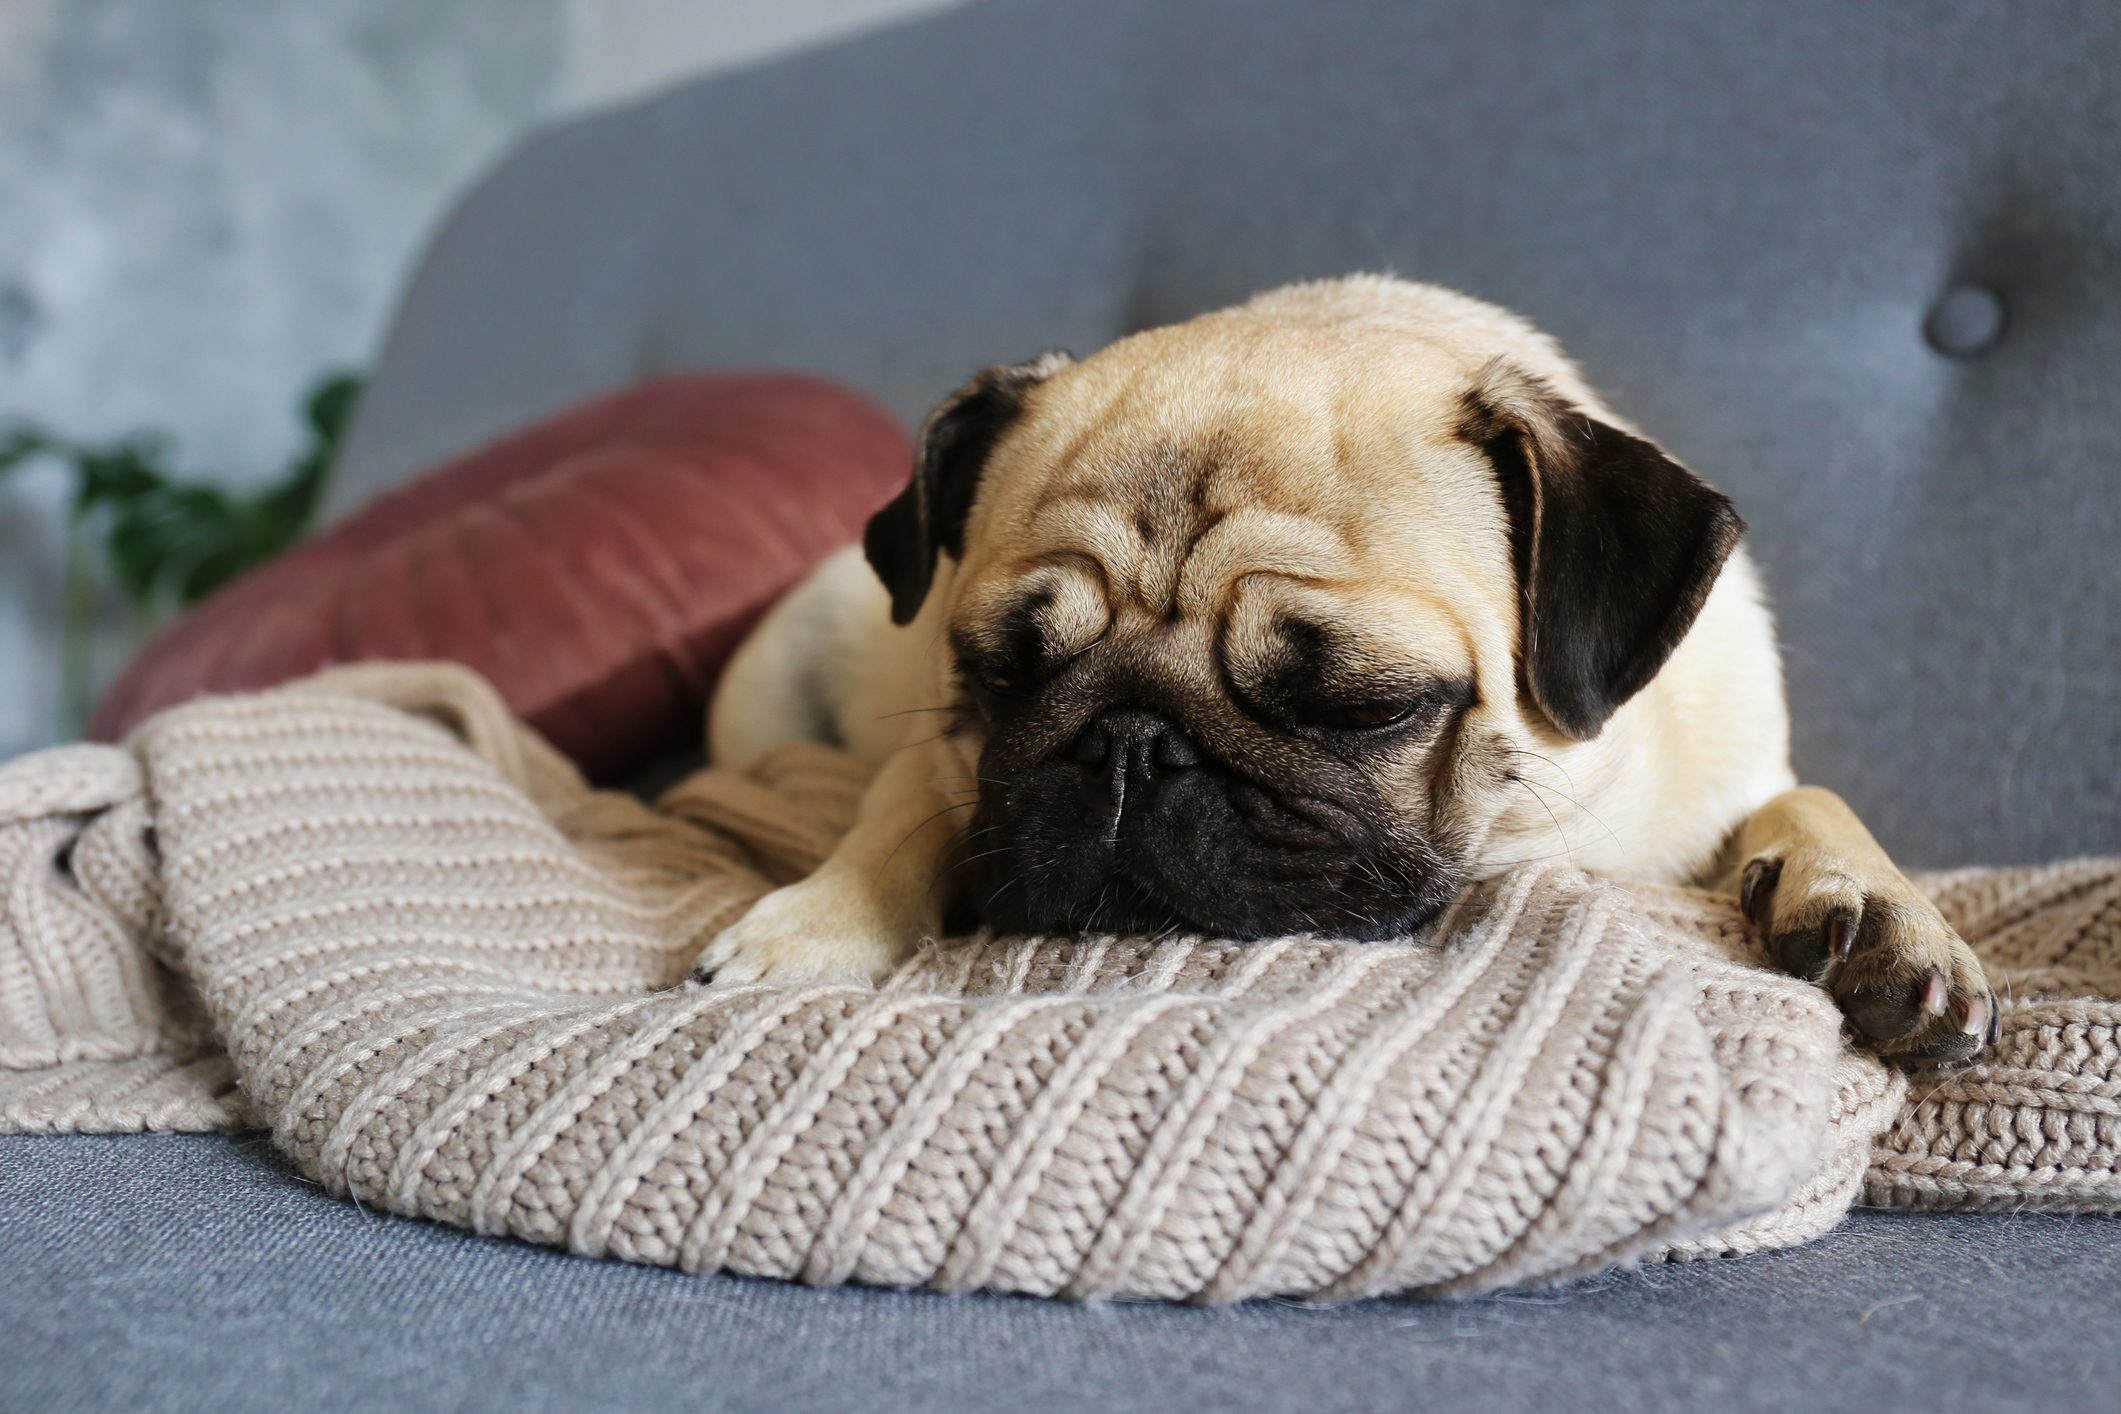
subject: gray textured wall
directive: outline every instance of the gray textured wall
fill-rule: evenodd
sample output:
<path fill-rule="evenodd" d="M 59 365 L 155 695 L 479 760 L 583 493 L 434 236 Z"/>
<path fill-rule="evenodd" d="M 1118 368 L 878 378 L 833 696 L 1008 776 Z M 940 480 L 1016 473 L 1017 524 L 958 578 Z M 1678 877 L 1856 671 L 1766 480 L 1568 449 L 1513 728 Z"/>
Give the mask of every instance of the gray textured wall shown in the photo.
<path fill-rule="evenodd" d="M 23 413 L 79 435 L 165 428 L 182 443 L 185 465 L 243 482 L 277 467 L 294 446 L 294 397 L 321 368 L 366 360 L 399 276 L 450 193 L 547 107 L 561 79 L 568 22 L 567 0 L 0 0 L 0 418 Z M 61 576 L 60 478 L 47 470 L 0 491 L 0 757 L 58 735 L 57 601 Z"/>

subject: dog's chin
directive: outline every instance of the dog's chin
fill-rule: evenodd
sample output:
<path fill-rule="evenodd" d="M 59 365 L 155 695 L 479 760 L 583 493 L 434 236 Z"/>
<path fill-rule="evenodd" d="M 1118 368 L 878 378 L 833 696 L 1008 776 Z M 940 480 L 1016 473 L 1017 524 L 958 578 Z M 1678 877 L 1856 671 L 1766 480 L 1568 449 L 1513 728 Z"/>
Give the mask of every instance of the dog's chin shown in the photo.
<path fill-rule="evenodd" d="M 1362 941 L 1397 939 L 1414 935 L 1438 915 L 1457 891 L 1456 873 L 1426 868 L 1416 875 L 1404 867 L 1371 860 L 1351 867 L 1347 855 L 1276 870 L 1273 878 L 1192 871 L 1190 862 L 1112 849 L 1098 839 L 1034 860 L 1024 868 L 975 870 L 969 879 L 958 921 L 1005 934 L 1041 935 L 1094 934 L 1141 935 L 1187 933 L 1245 942 L 1304 934 Z"/>
<path fill-rule="evenodd" d="M 1441 911 L 1453 891 L 1444 887 L 1423 887 L 1412 897 L 1362 897 L 1339 889 L 1310 898 L 1290 898 L 1285 891 L 1273 891 L 1278 897 L 1245 898 L 1246 889 L 1212 902 L 1194 897 L 1180 897 L 1130 874 L 1117 873 L 1089 886 L 1091 893 L 1059 895 L 1027 887 L 1021 880 L 989 886 L 998 896 L 992 904 L 974 910 L 965 920 L 1004 934 L 1055 935 L 1078 934 L 1156 935 L 1181 932 L 1245 942 L 1301 934 L 1367 941 L 1405 938 L 1418 932 Z"/>

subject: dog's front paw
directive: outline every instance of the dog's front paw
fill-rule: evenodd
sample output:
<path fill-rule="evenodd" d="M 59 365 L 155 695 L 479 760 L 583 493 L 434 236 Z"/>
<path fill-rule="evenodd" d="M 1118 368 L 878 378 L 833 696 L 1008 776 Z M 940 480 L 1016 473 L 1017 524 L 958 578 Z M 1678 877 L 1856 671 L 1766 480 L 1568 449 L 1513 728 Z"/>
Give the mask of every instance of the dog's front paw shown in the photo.
<path fill-rule="evenodd" d="M 1966 1059 L 1999 1036 L 2000 1012 L 1978 958 L 1925 897 L 1894 870 L 1883 875 L 1819 848 L 1751 858 L 1741 875 L 1741 911 L 1761 933 L 1777 963 L 1791 974 L 1824 984 L 1857 1034 L 1879 1053 L 1949 1060 Z"/>
<path fill-rule="evenodd" d="M 863 891 L 813 879 L 779 889 L 765 896 L 705 949 L 687 980 L 692 984 L 725 987 L 756 983 L 791 985 L 825 982 L 873 986 L 889 975 L 912 948 L 904 930 L 877 916 Z"/>

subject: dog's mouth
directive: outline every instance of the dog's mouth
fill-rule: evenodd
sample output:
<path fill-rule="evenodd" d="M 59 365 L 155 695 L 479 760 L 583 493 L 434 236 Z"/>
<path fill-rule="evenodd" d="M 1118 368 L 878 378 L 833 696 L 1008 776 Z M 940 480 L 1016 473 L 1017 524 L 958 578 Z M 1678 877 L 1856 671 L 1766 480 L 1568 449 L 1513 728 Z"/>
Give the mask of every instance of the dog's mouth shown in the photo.
<path fill-rule="evenodd" d="M 1319 872 L 1302 879 L 1242 881 L 1211 898 L 1129 863 L 1111 867 L 1099 874 L 1073 868 L 1064 878 L 1040 879 L 1053 865 L 1035 861 L 1027 870 L 981 870 L 969 877 L 953 927 L 982 926 L 1000 933 L 1037 935 L 1078 934 L 1156 935 L 1185 932 L 1244 942 L 1306 933 L 1367 942 L 1413 936 L 1440 913 L 1456 888 L 1432 875 L 1398 888 L 1377 886 L 1372 880 L 1390 877 L 1375 863 L 1332 877 Z"/>
<path fill-rule="evenodd" d="M 1188 906 L 1192 901 L 1169 898 L 1158 886 L 1123 873 L 1114 873 L 1096 885 L 1092 894 L 1067 897 L 1037 887 L 1026 874 L 980 880 L 965 893 L 970 910 L 961 920 L 967 927 L 984 927 L 1003 934 L 1055 935 L 1084 934 L 1156 935 L 1184 932 L 1214 933 L 1227 932 L 1206 918 L 1203 911 Z"/>

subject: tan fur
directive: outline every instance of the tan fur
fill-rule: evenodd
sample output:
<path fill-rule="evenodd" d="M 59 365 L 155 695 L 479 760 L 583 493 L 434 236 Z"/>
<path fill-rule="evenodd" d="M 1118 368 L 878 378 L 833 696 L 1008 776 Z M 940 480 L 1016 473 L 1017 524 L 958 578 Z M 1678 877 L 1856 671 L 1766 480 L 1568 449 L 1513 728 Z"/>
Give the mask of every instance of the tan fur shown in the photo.
<path fill-rule="evenodd" d="M 837 736 L 884 766 L 857 828 L 818 877 L 771 896 L 703 961 L 718 982 L 881 976 L 939 922 L 937 891 L 977 776 L 978 740 L 943 733 L 940 710 L 956 699 L 947 632 L 981 633 L 1034 582 L 1053 591 L 1041 627 L 1071 649 L 1134 644 L 1178 679 L 1210 659 L 1209 639 L 1221 630 L 1230 673 L 1241 678 L 1279 608 L 1300 605 L 1349 627 L 1380 661 L 1473 680 L 1479 692 L 1444 783 L 1409 774 L 1391 788 L 1438 803 L 1475 844 L 1476 876 L 1552 857 L 1622 877 L 1675 882 L 1730 875 L 1753 857 L 1795 860 L 1783 901 L 1820 897 L 1815 863 L 1863 898 L 1900 899 L 1913 923 L 1879 966 L 1900 981 L 1935 963 L 1949 981 L 1950 1027 L 1979 1028 L 1993 1011 L 1967 1012 L 1986 992 L 1977 965 L 1849 815 L 1795 789 L 1779 658 L 1758 575 L 1742 546 L 1730 557 L 1687 635 L 1654 679 L 1586 742 L 1564 736 L 1519 692 L 1519 598 L 1493 464 L 1462 433 L 1469 389 L 1506 411 L 1537 382 L 1597 419 L 1625 429 L 1550 338 L 1509 313 L 1436 287 L 1368 276 L 1284 287 L 1236 307 L 1123 339 L 1083 362 L 1050 367 L 986 462 L 958 565 L 945 558 L 916 621 L 891 628 L 884 593 L 844 556 L 789 601 L 737 657 L 716 703 L 716 755 L 738 761 L 803 726 L 787 705 L 789 671 L 827 642 L 854 655 L 838 672 Z"/>

